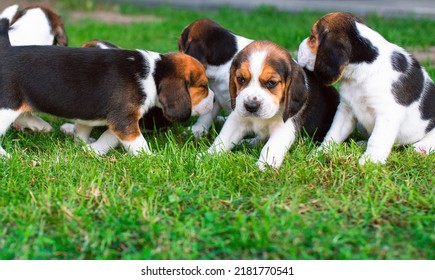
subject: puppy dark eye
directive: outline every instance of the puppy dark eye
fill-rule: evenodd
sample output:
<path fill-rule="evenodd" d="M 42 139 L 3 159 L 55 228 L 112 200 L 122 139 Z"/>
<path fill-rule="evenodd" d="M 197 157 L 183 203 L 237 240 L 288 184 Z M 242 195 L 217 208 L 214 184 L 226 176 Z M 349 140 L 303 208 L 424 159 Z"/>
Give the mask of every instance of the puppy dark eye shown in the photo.
<path fill-rule="evenodd" d="M 271 81 L 267 81 L 265 84 L 265 85 L 268 89 L 272 89 L 272 88 L 276 87 L 277 83 L 278 82 L 273 81 L 269 80 Z"/>
<path fill-rule="evenodd" d="M 242 77 L 237 77 L 237 81 L 239 85 L 243 85 L 245 83 L 245 79 Z"/>

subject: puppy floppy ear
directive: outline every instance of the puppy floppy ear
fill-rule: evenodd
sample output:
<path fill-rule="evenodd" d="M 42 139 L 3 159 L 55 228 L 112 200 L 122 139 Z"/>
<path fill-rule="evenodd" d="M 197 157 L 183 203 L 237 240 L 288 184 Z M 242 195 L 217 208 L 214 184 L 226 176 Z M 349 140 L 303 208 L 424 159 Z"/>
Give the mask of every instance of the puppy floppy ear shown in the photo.
<path fill-rule="evenodd" d="M 68 39 L 67 34 L 65 30 L 63 23 L 62 25 L 57 26 L 54 28 L 55 38 L 55 45 L 62 46 L 68 46 Z"/>
<path fill-rule="evenodd" d="M 291 117 L 297 114 L 302 108 L 306 102 L 308 98 L 308 90 L 305 83 L 305 77 L 302 68 L 294 62 L 292 62 L 292 69 L 291 74 L 286 77 L 286 82 L 284 98 L 284 106 L 283 121 L 285 122 Z"/>
<path fill-rule="evenodd" d="M 188 28 L 184 30 L 179 39 L 178 42 L 179 51 L 191 56 L 198 60 L 203 66 L 206 66 L 207 60 L 206 54 L 203 47 L 201 46 L 199 42 L 193 41 L 189 41 L 188 34 L 190 33 L 191 27 L 188 27 Z"/>
<path fill-rule="evenodd" d="M 191 114 L 192 106 L 187 83 L 184 79 L 178 78 L 173 79 L 165 78 L 160 81 L 158 88 L 159 102 L 161 103 L 164 116 L 169 120 L 173 122 L 184 122 L 189 118 Z"/>
<path fill-rule="evenodd" d="M 236 105 L 237 92 L 236 79 L 236 68 L 237 68 L 234 62 L 233 62 L 230 69 L 229 87 L 229 91 L 231 99 L 231 106 L 233 110 L 235 109 Z"/>
<path fill-rule="evenodd" d="M 349 43 L 345 41 L 344 37 L 338 35 L 334 36 L 334 34 L 325 32 L 322 38 L 320 38 L 320 43 L 318 49 L 314 68 L 314 72 L 319 79 L 326 85 L 331 85 L 340 79 L 346 66 L 348 65 L 350 58 L 350 48 Z"/>

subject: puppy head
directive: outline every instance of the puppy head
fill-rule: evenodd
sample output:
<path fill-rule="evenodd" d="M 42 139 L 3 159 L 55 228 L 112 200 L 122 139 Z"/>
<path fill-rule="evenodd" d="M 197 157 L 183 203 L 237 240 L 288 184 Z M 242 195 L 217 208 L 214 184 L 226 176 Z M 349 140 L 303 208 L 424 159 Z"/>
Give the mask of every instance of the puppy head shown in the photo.
<path fill-rule="evenodd" d="M 161 60 L 156 63 L 155 79 L 160 103 L 162 107 L 163 113 L 168 120 L 181 122 L 185 121 L 192 115 L 201 115 L 207 113 L 211 110 L 213 105 L 214 93 L 208 89 L 208 80 L 205 73 L 205 68 L 196 60 L 190 56 L 182 53 L 169 53 L 163 55 Z"/>
<path fill-rule="evenodd" d="M 254 41 L 237 54 L 233 61 L 230 71 L 230 84 L 229 86 L 233 110 L 237 111 L 239 115 L 246 117 L 255 117 L 263 119 L 268 119 L 273 117 L 281 111 L 284 122 L 290 117 L 294 115 L 301 109 L 307 98 L 307 92 L 302 69 L 292 59 L 288 51 L 273 43 L 268 41 Z"/>
<path fill-rule="evenodd" d="M 344 71 L 349 63 L 372 62 L 378 54 L 376 48 L 365 38 L 361 36 L 358 26 L 365 25 L 361 19 L 350 13 L 342 12 L 338 12 L 325 15 L 321 18 L 312 26 L 309 37 L 302 41 L 299 47 L 298 57 L 298 61 L 300 65 L 314 72 L 319 79 L 326 85 L 330 85 L 341 79 Z"/>
<path fill-rule="evenodd" d="M 215 66 L 227 63 L 237 52 L 236 40 L 234 35 L 229 31 L 210 19 L 205 18 L 196 21 L 192 23 L 184 29 L 178 41 L 179 51 L 180 51 L 194 57 L 206 67 L 210 64 Z"/>

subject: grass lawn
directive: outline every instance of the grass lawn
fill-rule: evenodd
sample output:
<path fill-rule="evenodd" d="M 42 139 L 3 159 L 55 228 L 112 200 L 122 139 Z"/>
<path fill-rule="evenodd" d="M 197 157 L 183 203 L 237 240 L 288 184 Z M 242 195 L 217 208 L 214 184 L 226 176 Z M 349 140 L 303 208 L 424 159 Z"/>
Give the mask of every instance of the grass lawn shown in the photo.
<path fill-rule="evenodd" d="M 435 154 L 424 157 L 413 152 L 410 147 L 395 147 L 386 165 L 380 166 L 373 165 L 359 166 L 357 162 L 365 148 L 357 145 L 357 135 L 328 155 L 314 155 L 315 145 L 309 140 L 300 139 L 291 149 L 281 169 L 259 172 L 255 164 L 262 147 L 240 146 L 230 153 L 218 157 L 207 156 L 201 161 L 196 160 L 197 153 L 206 150 L 220 128 L 216 126 L 210 137 L 197 141 L 182 135 L 188 125 L 175 125 L 170 131 L 145 134 L 155 155 L 131 157 L 120 148 L 103 157 L 94 156 L 58 131 L 59 126 L 65 121 L 44 115 L 56 130 L 49 134 L 22 133 L 11 130 L 2 138 L 2 146 L 14 156 L 9 160 L 0 160 L 0 259 L 435 259 Z M 192 11 L 168 8 L 141 9 L 123 6 L 122 13 L 137 15 L 152 15 L 151 20 L 124 24 L 109 24 L 91 20 L 74 20 L 67 11 L 60 10 L 65 20 L 71 46 L 78 46 L 88 40 L 97 38 L 107 40 L 126 48 L 137 48 L 165 52 L 176 50 L 178 37 L 184 27 L 195 19 L 209 17 L 238 34 L 255 39 L 270 39 L 293 51 L 308 34 L 311 26 L 322 14 L 310 13 L 289 14 L 263 7 L 251 12 L 242 12 L 227 8 L 210 11 Z M 365 20 L 389 40 L 409 49 L 419 49 L 435 45 L 435 20 L 404 18 L 399 19 L 370 16 Z M 422 62 L 429 71 L 431 77 L 435 79 L 435 65 L 427 60 Z"/>

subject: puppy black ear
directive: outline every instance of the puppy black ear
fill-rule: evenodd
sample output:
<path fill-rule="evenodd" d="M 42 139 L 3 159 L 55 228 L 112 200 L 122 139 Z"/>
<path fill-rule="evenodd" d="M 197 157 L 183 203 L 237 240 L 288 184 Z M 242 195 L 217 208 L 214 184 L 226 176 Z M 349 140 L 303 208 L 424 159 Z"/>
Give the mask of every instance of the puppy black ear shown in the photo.
<path fill-rule="evenodd" d="M 195 58 L 196 59 L 205 67 L 207 66 L 207 59 L 206 54 L 203 47 L 200 44 L 192 42 L 190 43 L 188 43 L 188 44 L 185 51 L 183 52 Z"/>
<path fill-rule="evenodd" d="M 179 78 L 173 79 L 166 78 L 161 80 L 158 86 L 158 90 L 159 102 L 161 103 L 164 116 L 170 121 L 175 122 L 184 122 L 189 118 L 191 114 L 192 106 L 190 97 L 188 87 L 184 79 Z"/>
<path fill-rule="evenodd" d="M 291 117 L 298 113 L 302 108 L 306 102 L 308 98 L 308 90 L 305 83 L 305 77 L 302 68 L 294 62 L 292 62 L 292 69 L 291 74 L 287 76 L 286 81 L 285 91 L 284 98 L 284 106 L 283 121 L 285 122 Z"/>
<path fill-rule="evenodd" d="M 326 85 L 331 85 L 340 79 L 342 75 L 345 68 L 349 62 L 350 56 L 350 48 L 349 43 L 345 41 L 345 39 L 334 35 L 330 33 L 326 33 L 320 40 L 320 42 L 317 53 L 316 58 L 314 70 L 315 75 L 319 78 L 322 83 Z"/>
<path fill-rule="evenodd" d="M 234 62 L 233 62 L 230 69 L 229 87 L 229 91 L 231 99 L 231 106 L 233 110 L 234 110 L 236 106 L 237 91 L 236 80 L 235 82 L 236 76 L 236 66 Z"/>
<path fill-rule="evenodd" d="M 199 42 L 191 41 L 189 41 L 188 36 L 189 32 L 190 34 L 191 27 L 187 27 L 180 36 L 178 43 L 179 51 L 191 56 L 198 60 L 204 67 L 208 66 L 205 64 L 207 63 L 206 54 L 204 50 L 201 46 Z"/>

